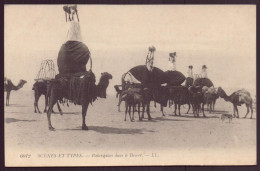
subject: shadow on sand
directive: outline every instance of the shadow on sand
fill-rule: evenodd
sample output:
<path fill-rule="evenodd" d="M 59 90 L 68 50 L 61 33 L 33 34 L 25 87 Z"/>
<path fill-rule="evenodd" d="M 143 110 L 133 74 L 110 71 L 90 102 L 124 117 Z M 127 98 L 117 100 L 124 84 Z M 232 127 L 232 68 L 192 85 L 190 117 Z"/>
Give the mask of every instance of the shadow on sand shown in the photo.
<path fill-rule="evenodd" d="M 77 115 L 81 114 L 81 112 L 61 112 L 65 115 Z M 55 115 L 56 114 L 60 115 L 59 111 L 55 111 L 55 113 L 51 113 Z"/>
<path fill-rule="evenodd" d="M 33 122 L 37 120 L 23 120 L 12 118 L 6 118 L 5 121 L 7 123 L 20 122 L 18 121 L 27 122 Z"/>
<path fill-rule="evenodd" d="M 121 128 L 117 128 L 105 126 L 88 126 L 88 130 L 86 132 L 90 131 L 94 131 L 102 134 L 143 134 L 144 129 L 135 129 Z M 78 128 L 70 129 L 65 129 L 66 131 L 70 130 L 71 132 L 71 130 L 78 131 L 85 131 L 80 128 L 82 127 L 76 127 Z"/>
<path fill-rule="evenodd" d="M 206 118 L 204 119 L 211 118 L 219 118 L 219 117 L 214 115 L 208 114 L 205 113 L 206 117 L 203 117 L 203 114 L 201 113 L 200 112 L 199 117 L 194 117 L 194 115 L 186 115 L 188 114 L 184 115 L 180 115 L 182 116 L 171 114 L 168 116 L 176 117 L 191 118 Z M 182 120 L 185 121 L 187 120 Z"/>
<path fill-rule="evenodd" d="M 152 119 L 155 119 L 153 120 L 162 121 L 192 121 L 190 120 L 175 119 L 171 119 L 164 117 L 157 117 Z"/>
<path fill-rule="evenodd" d="M 220 110 L 216 110 L 211 114 L 228 114 L 229 112 L 230 111 Z"/>
<path fill-rule="evenodd" d="M 4 107 L 29 107 L 31 106 L 17 104 L 10 104 L 7 106 Z"/>

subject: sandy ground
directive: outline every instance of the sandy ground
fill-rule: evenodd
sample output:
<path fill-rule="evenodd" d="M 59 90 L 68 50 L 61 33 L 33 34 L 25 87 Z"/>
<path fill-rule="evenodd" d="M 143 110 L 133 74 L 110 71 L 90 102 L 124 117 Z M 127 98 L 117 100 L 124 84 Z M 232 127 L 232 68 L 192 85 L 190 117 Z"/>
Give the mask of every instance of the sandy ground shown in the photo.
<path fill-rule="evenodd" d="M 33 102 L 33 91 L 20 90 L 16 92 L 11 92 L 10 106 L 5 107 L 5 143 L 6 165 L 55 165 L 50 163 L 42 163 L 35 158 L 33 162 L 19 161 L 19 154 L 31 152 L 36 154 L 55 151 L 70 152 L 81 151 L 84 155 L 88 152 L 103 151 L 103 152 L 114 151 L 120 152 L 139 151 L 145 152 L 152 151 L 159 153 L 162 160 L 157 159 L 153 164 L 255 164 L 256 160 L 256 113 L 254 110 L 253 119 L 242 119 L 247 111 L 245 106 L 239 107 L 240 119 L 233 118 L 231 124 L 226 119 L 223 123 L 220 119 L 221 114 L 226 113 L 232 114 L 233 110 L 232 104 L 221 99 L 217 100 L 215 114 L 210 114 L 206 111 L 207 118 L 203 118 L 201 113 L 200 118 L 194 118 L 192 113 L 186 115 L 187 105 L 181 108 L 182 116 L 173 116 L 173 108 L 165 108 L 166 117 L 162 117 L 158 104 L 156 109 L 152 106 L 151 111 L 152 121 L 148 121 L 146 117 L 141 123 L 137 118 L 138 114 L 136 113 L 134 122 L 130 122 L 128 115 L 126 123 L 124 120 L 124 102 L 121 106 L 121 112 L 117 112 L 117 100 L 114 95 L 110 95 L 107 99 L 99 99 L 88 109 L 86 122 L 89 129 L 88 131 L 81 130 L 81 106 L 76 106 L 71 103 L 69 107 L 60 105 L 65 115 L 56 114 L 52 114 L 52 124 L 57 130 L 53 132 L 48 130 L 47 123 L 47 118 L 45 113 L 39 114 L 34 113 Z M 109 163 L 102 161 L 95 161 L 102 165 L 144 165 L 148 163 L 142 160 L 126 162 L 116 160 Z M 92 164 L 84 164 L 69 160 L 70 162 L 56 165 L 91 165 Z M 42 96 L 39 102 L 39 107 L 42 112 L 44 108 L 44 97 Z M 170 161 L 169 154 L 175 154 Z M 53 108 L 57 112 L 57 106 Z M 165 151 L 165 158 L 162 157 Z"/>

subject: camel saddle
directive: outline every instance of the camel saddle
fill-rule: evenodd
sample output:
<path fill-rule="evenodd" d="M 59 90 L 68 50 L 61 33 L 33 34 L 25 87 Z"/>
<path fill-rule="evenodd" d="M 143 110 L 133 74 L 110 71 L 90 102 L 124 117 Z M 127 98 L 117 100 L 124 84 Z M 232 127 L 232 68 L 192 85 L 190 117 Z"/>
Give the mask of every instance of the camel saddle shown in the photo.
<path fill-rule="evenodd" d="M 78 105 L 81 105 L 87 101 L 91 103 L 95 101 L 96 100 L 95 91 L 95 74 L 90 71 L 85 71 L 87 72 L 71 73 L 63 74 L 59 74 L 55 76 L 55 80 L 52 82 L 53 86 L 57 89 L 59 100 L 61 100 L 65 98 Z"/>

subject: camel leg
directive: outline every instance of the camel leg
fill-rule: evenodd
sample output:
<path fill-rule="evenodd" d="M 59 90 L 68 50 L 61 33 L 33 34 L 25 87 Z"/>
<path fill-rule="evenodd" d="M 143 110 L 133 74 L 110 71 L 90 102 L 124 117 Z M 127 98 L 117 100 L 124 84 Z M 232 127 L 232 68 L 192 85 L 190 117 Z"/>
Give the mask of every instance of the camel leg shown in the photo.
<path fill-rule="evenodd" d="M 37 95 L 36 91 L 34 91 L 34 95 L 35 99 L 34 104 L 34 113 L 37 113 L 36 107 L 36 103 Z"/>
<path fill-rule="evenodd" d="M 45 103 L 44 114 L 47 110 L 46 109 L 48 105 L 48 98 L 46 94 L 45 95 Z"/>
<path fill-rule="evenodd" d="M 82 130 L 88 130 L 88 127 L 86 125 L 85 120 L 87 112 L 87 111 L 89 104 L 90 103 L 85 103 L 87 104 L 83 104 L 82 107 Z"/>
<path fill-rule="evenodd" d="M 247 112 L 245 116 L 243 117 L 246 118 L 249 112 L 249 106 L 250 105 L 246 104 L 247 110 Z"/>
<path fill-rule="evenodd" d="M 251 116 L 250 119 L 252 119 L 253 111 L 252 102 L 250 105 L 251 112 Z"/>
<path fill-rule="evenodd" d="M 134 114 L 136 110 L 136 105 L 133 105 L 132 118 L 133 122 L 134 120 Z"/>
<path fill-rule="evenodd" d="M 124 121 L 126 121 L 126 117 L 128 110 L 128 105 L 126 101 L 125 103 L 125 117 Z"/>
<path fill-rule="evenodd" d="M 214 99 L 213 104 L 213 113 L 215 111 L 215 107 L 216 99 Z"/>
<path fill-rule="evenodd" d="M 204 112 L 204 103 L 202 103 L 202 109 L 203 117 L 207 117 L 206 116 Z"/>
<path fill-rule="evenodd" d="M 51 115 L 53 107 L 57 100 L 57 98 L 56 100 L 57 96 L 53 88 L 51 91 L 51 93 L 50 102 L 48 111 L 47 112 L 48 123 L 48 127 L 50 131 L 54 131 L 55 129 L 56 128 L 52 127 L 51 120 Z"/>
<path fill-rule="evenodd" d="M 151 120 L 152 118 L 150 114 L 150 102 L 148 102 L 147 106 L 147 110 L 148 120 Z"/>
<path fill-rule="evenodd" d="M 56 105 L 57 103 L 57 107 L 59 111 L 60 115 L 64 115 L 63 114 L 58 101 L 57 101 Z M 54 113 L 55 113 L 53 110 L 51 111 Z"/>
<path fill-rule="evenodd" d="M 175 102 L 175 111 L 174 109 L 175 116 L 177 116 L 176 112 L 177 108 L 177 104 Z"/>
<path fill-rule="evenodd" d="M 141 120 L 140 113 L 140 108 L 141 104 L 139 102 L 138 106 L 138 110 L 139 122 Z"/>
<path fill-rule="evenodd" d="M 118 112 L 120 112 L 120 107 L 122 100 L 121 93 L 119 96 L 118 108 Z"/>
<path fill-rule="evenodd" d="M 188 105 L 189 107 L 187 112 L 185 113 L 188 114 L 189 113 L 190 107 L 191 106 L 188 102 Z"/>
<path fill-rule="evenodd" d="M 162 116 L 165 116 L 163 109 L 163 106 L 161 104 L 160 106 L 162 114 Z"/>
<path fill-rule="evenodd" d="M 237 117 L 236 116 L 235 112 L 236 114 L 236 108 L 234 103 L 233 106 L 234 112 L 233 117 Z"/>
<path fill-rule="evenodd" d="M 180 106 L 182 105 L 178 104 L 178 106 L 179 116 L 181 116 L 180 110 Z"/>
<path fill-rule="evenodd" d="M 142 106 L 142 113 L 141 120 L 144 118 L 145 106 L 147 104 L 143 103 Z"/>
<path fill-rule="evenodd" d="M 237 113 L 237 118 L 239 118 L 239 114 L 237 106 L 235 106 Z"/>
<path fill-rule="evenodd" d="M 35 102 L 36 110 L 37 108 L 38 113 L 41 113 L 38 106 L 38 102 L 41 95 L 38 93 L 36 93 Z M 36 113 L 37 113 L 37 112 L 36 111 Z"/>
<path fill-rule="evenodd" d="M 131 107 L 134 105 L 129 105 L 129 113 L 130 121 L 133 122 L 132 118 L 131 117 Z"/>
<path fill-rule="evenodd" d="M 10 91 L 7 91 L 6 100 L 6 106 L 9 106 L 10 93 Z"/>

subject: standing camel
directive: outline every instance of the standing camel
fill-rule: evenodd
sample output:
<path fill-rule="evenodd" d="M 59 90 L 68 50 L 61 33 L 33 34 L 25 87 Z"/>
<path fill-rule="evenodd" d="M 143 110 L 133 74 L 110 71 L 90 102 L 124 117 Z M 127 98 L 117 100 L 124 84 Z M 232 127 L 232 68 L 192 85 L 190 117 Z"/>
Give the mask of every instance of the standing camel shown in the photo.
<path fill-rule="evenodd" d="M 55 130 L 51 123 L 51 112 L 55 103 L 59 100 L 62 100 L 63 98 L 68 99 L 77 104 L 82 106 L 82 130 L 88 130 L 88 126 L 87 128 L 85 121 L 87 111 L 89 104 L 95 101 L 97 97 L 104 98 L 106 98 L 106 90 L 109 84 L 109 79 L 112 79 L 112 75 L 106 72 L 101 74 L 101 77 L 97 86 L 95 83 L 96 82 L 95 78 L 95 74 L 90 71 L 80 77 L 77 77 L 73 76 L 67 84 L 66 82 L 65 88 L 63 83 L 57 79 L 56 81 L 56 79 L 51 83 L 50 88 L 50 99 L 49 108 L 47 112 L 48 123 L 48 127 L 50 131 L 54 131 Z M 68 84 L 73 86 L 69 87 L 66 87 Z"/>
<path fill-rule="evenodd" d="M 49 91 L 47 91 L 48 87 L 48 84 L 50 84 L 49 81 L 45 80 L 41 81 L 38 81 L 34 83 L 32 90 L 34 90 L 34 95 L 35 99 L 34 104 L 34 112 L 36 113 L 38 113 L 36 112 L 41 113 L 39 109 L 38 105 L 39 97 L 40 99 L 41 95 L 44 95 L 45 97 L 45 105 L 44 112 L 47 112 L 47 108 L 49 100 L 49 96 L 47 92 Z M 60 107 L 58 102 L 57 101 L 57 106 L 59 111 L 61 111 Z M 54 111 L 51 112 L 55 113 Z"/>
<path fill-rule="evenodd" d="M 10 79 L 5 78 L 4 83 L 4 91 L 7 92 L 6 99 L 6 106 L 10 105 L 9 104 L 10 96 L 11 91 L 14 90 L 16 91 L 22 88 L 27 81 L 21 79 L 16 87 L 15 85 L 14 85 Z"/>
<path fill-rule="evenodd" d="M 236 91 L 230 95 L 228 96 L 225 92 L 221 87 L 219 87 L 217 92 L 222 99 L 223 97 L 225 101 L 228 101 L 232 103 L 234 108 L 234 117 L 235 117 L 239 118 L 239 115 L 237 106 L 242 106 L 240 105 L 245 104 L 247 108 L 247 112 L 244 118 L 246 118 L 249 112 L 249 107 L 251 110 L 251 116 L 250 118 L 252 119 L 253 110 L 252 105 L 253 100 L 252 99 L 250 94 L 247 90 L 243 89 Z M 236 113 L 237 111 L 237 115 L 236 117 Z"/>
<path fill-rule="evenodd" d="M 220 97 L 219 96 L 217 92 L 217 88 L 204 86 L 202 88 L 202 92 L 204 96 L 205 102 L 207 105 L 207 109 L 208 107 L 209 113 L 210 113 L 214 112 L 216 100 Z"/>

